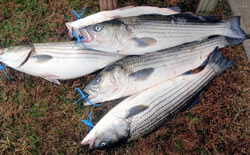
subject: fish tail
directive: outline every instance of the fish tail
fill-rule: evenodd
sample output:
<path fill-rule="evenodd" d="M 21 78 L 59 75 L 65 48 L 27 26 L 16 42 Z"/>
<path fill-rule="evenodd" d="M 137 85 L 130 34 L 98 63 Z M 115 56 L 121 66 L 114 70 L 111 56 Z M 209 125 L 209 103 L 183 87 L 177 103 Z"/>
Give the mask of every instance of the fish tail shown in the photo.
<path fill-rule="evenodd" d="M 225 33 L 225 37 L 226 36 L 233 38 L 237 38 L 246 39 L 247 37 L 247 36 L 243 30 L 241 29 L 240 24 L 240 16 L 236 16 L 232 17 L 232 18 L 225 21 L 225 22 L 228 26 L 228 28 Z"/>
<path fill-rule="evenodd" d="M 207 67 L 212 67 L 216 73 L 218 77 L 222 72 L 223 72 L 229 68 L 230 68 L 234 65 L 234 61 L 224 58 L 220 50 L 218 49 L 220 48 L 215 48 L 215 49 L 211 55 L 210 56 L 208 62 Z"/>
<path fill-rule="evenodd" d="M 226 45 L 226 46 L 237 45 L 242 43 L 245 39 L 246 38 L 237 38 L 225 37 Z M 246 39 L 248 39 L 247 37 Z"/>

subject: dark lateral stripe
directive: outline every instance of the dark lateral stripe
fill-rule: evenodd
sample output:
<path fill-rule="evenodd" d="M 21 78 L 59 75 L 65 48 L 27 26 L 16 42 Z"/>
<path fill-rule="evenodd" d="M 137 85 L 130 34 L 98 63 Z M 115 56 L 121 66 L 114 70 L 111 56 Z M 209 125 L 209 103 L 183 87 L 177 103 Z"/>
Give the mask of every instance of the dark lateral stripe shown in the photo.
<path fill-rule="evenodd" d="M 190 91 L 190 93 L 188 93 L 193 95 L 185 95 L 179 98 L 175 98 L 170 101 L 166 104 L 163 104 L 163 106 L 157 109 L 156 109 L 158 106 L 153 107 L 149 110 L 148 111 L 153 115 L 149 116 L 153 119 L 145 118 L 145 115 L 141 115 L 140 117 L 135 117 L 133 120 L 135 119 L 141 121 L 144 116 L 144 120 L 146 119 L 147 121 L 142 121 L 142 123 L 144 122 L 146 125 L 138 123 L 135 125 L 137 128 L 133 129 L 135 130 L 135 132 L 143 131 L 144 133 L 144 128 L 150 129 L 151 131 L 152 126 L 153 126 L 159 122 L 163 122 L 160 120 L 165 120 L 166 115 L 172 115 L 171 112 L 168 111 L 169 108 L 163 111 L 162 114 L 164 114 L 164 116 L 160 116 L 157 114 L 152 113 L 155 112 L 159 111 L 159 109 L 163 109 L 170 104 L 176 103 L 175 104 L 179 105 L 178 102 L 182 102 L 184 103 L 184 101 L 188 100 L 193 97 L 194 93 L 200 91 L 205 85 L 205 84 L 210 82 L 212 78 L 210 78 L 215 76 L 215 74 L 211 69 L 209 72 L 208 70 L 204 76 L 204 74 L 200 76 L 197 77 L 198 80 L 194 80 L 190 82 L 185 85 L 184 86 L 182 84 L 180 85 L 171 92 L 168 91 L 167 96 L 165 93 L 162 95 L 160 95 L 166 97 L 164 98 L 160 101 L 160 104 L 159 101 L 157 103 L 153 101 L 151 104 L 162 105 L 162 103 L 167 102 L 166 99 L 167 97 L 168 99 L 169 95 L 176 93 L 181 94 L 189 89 L 194 87 L 193 91 Z M 174 113 L 180 110 L 180 108 L 173 110 L 177 107 L 174 106 L 170 108 L 173 108 L 172 113 Z M 154 118 L 156 118 L 151 116 L 157 116 L 161 118 L 162 119 L 154 120 Z M 183 86 L 182 88 L 177 90 L 177 88 L 181 86 Z M 181 104 L 180 106 L 184 105 L 186 104 Z M 152 123 L 150 126 L 150 122 Z M 140 126 L 139 129 L 138 126 L 139 126 Z M 191 84 L 191 88 L 190 86 Z"/>

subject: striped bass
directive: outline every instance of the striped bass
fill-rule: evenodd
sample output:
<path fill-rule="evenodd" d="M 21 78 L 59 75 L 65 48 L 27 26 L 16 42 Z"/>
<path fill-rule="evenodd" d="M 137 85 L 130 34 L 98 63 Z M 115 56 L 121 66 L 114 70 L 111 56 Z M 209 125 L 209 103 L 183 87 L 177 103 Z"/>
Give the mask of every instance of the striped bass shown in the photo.
<path fill-rule="evenodd" d="M 130 17 L 125 17 L 90 25 L 84 28 L 79 29 L 80 35 L 87 37 L 83 41 L 88 48 L 90 48 L 106 52 L 115 53 L 126 55 L 141 55 L 147 53 L 153 52 L 180 45 L 185 43 L 202 40 L 211 36 L 217 35 L 221 35 L 233 38 L 246 38 L 246 35 L 240 27 L 240 17 L 234 17 L 230 19 L 226 20 L 220 20 L 220 17 L 209 17 L 195 16 L 191 14 L 187 13 L 181 13 L 167 16 L 159 15 L 145 15 Z"/>
<path fill-rule="evenodd" d="M 68 79 L 72 79 L 80 77 L 98 70 L 115 61 L 122 58 L 122 56 L 118 55 L 101 52 L 100 51 L 88 50 L 84 48 L 80 45 L 72 48 L 75 44 L 75 42 L 59 42 L 57 43 L 43 43 L 35 44 L 31 46 L 15 46 L 3 49 L 0 49 L 0 61 L 6 64 L 10 67 L 19 71 L 32 75 L 41 77 L 55 83 L 60 84 L 59 79 L 65 80 Z"/>
<path fill-rule="evenodd" d="M 74 37 L 73 32 L 74 30 L 77 34 L 79 32 L 78 30 L 83 27 L 85 27 L 89 25 L 95 24 L 106 21 L 118 18 L 125 17 L 137 16 L 145 14 L 155 14 L 168 15 L 175 14 L 180 12 L 180 10 L 178 7 L 166 8 L 162 8 L 147 6 L 137 6 L 139 7 L 127 6 L 129 7 L 124 7 L 113 10 L 106 11 L 102 11 L 88 16 L 73 22 L 69 22 L 65 24 L 68 29 L 69 35 L 72 39 Z"/>
<path fill-rule="evenodd" d="M 210 58 L 208 64 L 201 72 L 187 75 L 183 75 L 171 80 L 162 83 L 139 94 L 134 95 L 124 100 L 112 109 L 103 117 L 83 140 L 80 144 L 85 145 L 89 145 L 90 149 L 97 148 L 101 148 L 112 145 L 122 140 L 130 141 L 149 133 L 160 127 L 167 121 L 171 119 L 174 115 L 188 107 L 191 100 L 193 98 L 207 86 L 209 82 L 228 68 L 232 66 L 233 62 L 224 58 L 218 50 Z"/>
<path fill-rule="evenodd" d="M 198 67 L 205 61 L 210 53 L 217 47 L 222 48 L 229 45 L 236 44 L 242 41 L 242 39 L 236 39 L 226 38 L 222 36 L 212 38 L 208 39 L 198 42 L 191 43 L 158 52 L 150 53 L 145 55 L 137 56 L 130 56 L 122 59 L 108 66 L 85 86 L 84 91 L 89 94 L 88 99 L 93 103 L 97 103 L 117 99 L 123 97 L 132 95 L 142 91 L 151 87 L 166 80 L 173 78 Z M 89 103 L 85 103 L 85 105 L 89 105 Z"/>

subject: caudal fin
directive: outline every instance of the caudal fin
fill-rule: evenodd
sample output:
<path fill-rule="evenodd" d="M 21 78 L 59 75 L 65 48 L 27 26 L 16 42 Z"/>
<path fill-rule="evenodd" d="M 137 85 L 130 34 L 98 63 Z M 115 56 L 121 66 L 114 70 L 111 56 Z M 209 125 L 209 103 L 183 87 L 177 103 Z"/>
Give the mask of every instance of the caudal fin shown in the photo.
<path fill-rule="evenodd" d="M 247 37 L 247 36 L 243 30 L 241 29 L 240 24 L 240 16 L 236 16 L 232 17 L 232 18 L 225 21 L 225 22 L 228 26 L 228 28 L 226 32 L 225 31 L 225 36 L 233 38 L 237 38 L 246 39 Z"/>
<path fill-rule="evenodd" d="M 210 56 L 209 58 L 207 67 L 212 67 L 216 73 L 218 77 L 218 75 L 219 75 L 227 69 L 232 67 L 234 63 L 234 61 L 227 59 L 222 56 L 221 52 L 217 47 Z"/>
<path fill-rule="evenodd" d="M 230 45 L 228 46 L 232 45 L 236 45 L 241 44 L 245 39 L 249 39 L 247 38 L 237 38 L 225 37 L 225 39 L 227 43 L 227 45 Z"/>

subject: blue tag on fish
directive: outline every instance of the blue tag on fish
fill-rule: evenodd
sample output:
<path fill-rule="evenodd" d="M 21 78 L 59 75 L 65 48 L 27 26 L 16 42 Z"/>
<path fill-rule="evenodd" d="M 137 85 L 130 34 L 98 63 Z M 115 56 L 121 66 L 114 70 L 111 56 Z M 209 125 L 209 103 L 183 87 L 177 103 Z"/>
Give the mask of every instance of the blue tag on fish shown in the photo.
<path fill-rule="evenodd" d="M 74 48 L 77 44 L 81 43 L 84 47 L 90 50 L 93 50 L 89 48 L 83 44 L 82 40 L 83 40 L 87 37 L 80 38 L 74 30 L 73 33 L 75 36 L 77 40 L 77 43 L 71 48 Z"/>
<path fill-rule="evenodd" d="M 75 104 L 82 100 L 83 98 L 85 100 L 90 104 L 94 106 L 99 106 L 103 105 L 103 103 L 99 104 L 95 104 L 88 100 L 87 97 L 89 95 L 85 96 L 84 93 L 78 88 L 77 87 L 78 92 L 82 95 L 82 98 L 81 98 L 74 103 Z"/>
<path fill-rule="evenodd" d="M 91 113 L 90 111 L 89 117 L 89 121 L 84 119 L 81 121 L 84 123 L 88 126 L 89 126 L 89 131 L 91 131 L 91 130 L 94 126 L 91 121 Z"/>
<path fill-rule="evenodd" d="M 77 17 L 77 20 L 81 19 L 82 14 L 83 14 L 86 9 L 85 7 L 80 14 L 80 16 L 74 9 L 73 12 Z"/>
<path fill-rule="evenodd" d="M 7 65 L 3 66 L 0 64 L 0 70 L 2 70 L 8 79 L 9 81 L 10 79 L 10 78 L 4 69 L 8 66 Z"/>

